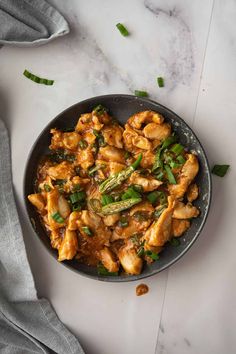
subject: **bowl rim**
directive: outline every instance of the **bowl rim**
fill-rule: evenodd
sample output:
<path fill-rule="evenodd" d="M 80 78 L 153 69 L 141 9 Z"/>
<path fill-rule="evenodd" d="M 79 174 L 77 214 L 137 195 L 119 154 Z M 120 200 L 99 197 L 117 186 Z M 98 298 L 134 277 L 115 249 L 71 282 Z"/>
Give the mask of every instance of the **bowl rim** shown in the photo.
<path fill-rule="evenodd" d="M 209 162 L 204 148 L 192 128 L 176 113 L 160 103 L 149 98 L 139 97 L 128 94 L 122 94 L 111 94 L 95 96 L 86 99 L 73 104 L 57 114 L 53 119 L 49 121 L 45 127 L 41 131 L 35 140 L 25 160 L 23 180 L 23 194 L 24 204 L 27 214 L 28 220 L 32 230 L 37 236 L 43 246 L 51 256 L 58 263 L 79 275 L 95 280 L 106 282 L 118 283 L 135 281 L 147 278 L 157 274 L 169 268 L 181 259 L 194 244 L 200 235 L 206 223 L 207 217 L 208 217 L 212 199 L 212 179 Z M 178 256 L 158 269 L 152 270 L 150 273 L 146 274 L 141 273 L 137 275 L 125 275 L 124 277 L 116 276 L 106 276 L 92 275 L 80 270 L 73 268 L 69 263 L 63 262 L 59 262 L 53 253 L 53 249 L 47 247 L 37 231 L 35 229 L 28 210 L 29 206 L 26 194 L 26 185 L 27 173 L 31 159 L 30 158 L 39 140 L 45 133 L 48 129 L 50 125 L 69 110 L 81 104 L 91 103 L 91 101 L 106 98 L 114 98 L 116 97 L 121 98 L 134 99 L 138 101 L 150 103 L 160 107 L 164 110 L 169 112 L 172 115 L 178 118 L 190 131 L 193 134 L 203 153 L 207 168 L 207 174 L 209 178 L 209 186 L 207 202 L 205 213 L 200 226 L 191 241 Z"/>

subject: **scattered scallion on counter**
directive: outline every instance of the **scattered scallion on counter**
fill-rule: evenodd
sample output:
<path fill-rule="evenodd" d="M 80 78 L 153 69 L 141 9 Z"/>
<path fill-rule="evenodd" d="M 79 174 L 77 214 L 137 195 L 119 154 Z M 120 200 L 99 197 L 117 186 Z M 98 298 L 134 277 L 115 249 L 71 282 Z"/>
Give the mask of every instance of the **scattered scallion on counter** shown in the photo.
<path fill-rule="evenodd" d="M 164 87 L 164 79 L 161 77 L 157 77 L 157 81 L 158 85 L 160 88 Z"/>
<path fill-rule="evenodd" d="M 220 177 L 224 177 L 228 170 L 230 166 L 231 165 L 214 165 L 214 167 L 213 167 L 211 172 L 216 175 Z"/>
<path fill-rule="evenodd" d="M 135 96 L 140 97 L 148 97 L 148 93 L 146 91 L 136 90 L 134 92 Z"/>
<path fill-rule="evenodd" d="M 127 29 L 123 24 L 119 23 L 117 24 L 116 25 L 117 29 L 119 30 L 122 35 L 126 37 L 127 36 L 129 36 L 129 33 Z"/>
<path fill-rule="evenodd" d="M 91 230 L 88 226 L 83 226 L 82 228 L 83 232 L 87 234 L 87 235 L 91 237 L 92 235 L 93 237 L 93 232 Z"/>
<path fill-rule="evenodd" d="M 23 73 L 24 76 L 36 83 L 41 84 L 48 85 L 50 85 L 48 86 L 53 85 L 54 81 L 55 80 L 50 80 L 45 78 L 41 78 L 37 76 L 25 69 Z"/>
<path fill-rule="evenodd" d="M 51 216 L 55 222 L 56 221 L 58 223 L 64 223 L 64 219 L 60 214 L 59 212 L 54 212 L 56 213 L 51 214 Z"/>

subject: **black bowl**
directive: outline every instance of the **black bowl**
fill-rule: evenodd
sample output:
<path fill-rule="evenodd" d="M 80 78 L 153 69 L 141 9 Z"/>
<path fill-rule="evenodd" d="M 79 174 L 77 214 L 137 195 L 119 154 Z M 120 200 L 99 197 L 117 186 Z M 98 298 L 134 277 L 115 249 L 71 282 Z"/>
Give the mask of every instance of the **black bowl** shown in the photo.
<path fill-rule="evenodd" d="M 80 264 L 76 260 L 62 262 L 63 265 L 80 274 L 97 280 L 118 282 L 131 281 L 147 277 L 157 273 L 165 269 L 170 266 L 182 257 L 193 244 L 198 237 L 205 223 L 209 210 L 211 199 L 211 177 L 207 158 L 203 148 L 195 134 L 185 122 L 173 112 L 161 105 L 145 98 L 139 98 L 131 95 L 115 94 L 91 98 L 75 104 L 62 112 L 48 124 L 39 136 L 33 146 L 29 155 L 25 171 L 24 182 L 24 195 L 27 211 L 33 228 L 39 238 L 53 257 L 57 260 L 57 251 L 51 248 L 49 238 L 44 228 L 40 222 L 38 215 L 35 209 L 27 200 L 27 196 L 33 192 L 37 166 L 39 160 L 44 154 L 48 152 L 48 147 L 50 143 L 50 129 L 56 127 L 60 129 L 76 126 L 75 125 L 81 113 L 90 112 L 96 105 L 101 104 L 109 109 L 109 112 L 123 125 L 129 117 L 138 111 L 149 110 L 153 110 L 162 114 L 167 122 L 170 122 L 179 137 L 181 143 L 197 153 L 200 165 L 200 171 L 197 177 L 197 183 L 200 188 L 200 195 L 195 204 L 201 211 L 200 216 L 192 221 L 191 227 L 181 238 L 181 244 L 177 247 L 167 244 L 162 252 L 159 260 L 149 265 L 145 265 L 141 274 L 133 276 L 129 275 L 111 276 L 98 276 L 96 268 Z"/>

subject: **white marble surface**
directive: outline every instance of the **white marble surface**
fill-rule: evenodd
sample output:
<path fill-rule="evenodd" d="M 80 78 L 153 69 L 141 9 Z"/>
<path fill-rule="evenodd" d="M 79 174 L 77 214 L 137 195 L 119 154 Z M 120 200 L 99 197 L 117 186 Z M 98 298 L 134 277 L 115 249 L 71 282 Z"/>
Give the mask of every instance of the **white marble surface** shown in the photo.
<path fill-rule="evenodd" d="M 235 253 L 236 236 L 233 215 L 235 211 L 235 155 L 236 68 L 235 64 L 236 50 L 236 2 L 232 0 L 207 0 L 203 1 L 173 0 L 119 0 L 88 1 L 78 0 L 51 0 L 65 15 L 71 26 L 71 34 L 42 47 L 30 49 L 11 48 L 3 47 L 0 51 L 0 113 L 6 121 L 11 134 L 12 144 L 13 178 L 29 258 L 39 294 L 49 298 L 64 323 L 77 335 L 88 354 L 196 354 L 200 353 L 207 354 L 235 353 L 236 341 L 234 334 L 236 322 L 235 299 L 236 294 L 235 273 L 236 260 Z M 74 274 L 53 260 L 32 233 L 24 210 L 22 185 L 24 166 L 29 149 L 43 127 L 58 113 L 72 104 L 85 98 L 108 93 L 132 93 L 134 89 L 146 89 L 152 98 L 174 110 L 192 126 L 205 146 L 211 162 L 230 163 L 232 167 L 225 179 L 214 178 L 214 196 L 210 215 L 202 235 L 185 257 L 170 269 L 145 281 L 150 287 L 150 293 L 140 298 L 135 297 L 135 283 L 115 284 L 100 283 Z M 51 87 L 37 85 L 21 76 L 25 68 L 44 76 L 55 79 L 55 85 Z M 131 37 L 123 38 L 114 26 L 118 22 L 123 22 L 130 29 Z M 155 81 L 157 76 L 164 76 L 166 84 L 165 88 L 159 89 Z"/>

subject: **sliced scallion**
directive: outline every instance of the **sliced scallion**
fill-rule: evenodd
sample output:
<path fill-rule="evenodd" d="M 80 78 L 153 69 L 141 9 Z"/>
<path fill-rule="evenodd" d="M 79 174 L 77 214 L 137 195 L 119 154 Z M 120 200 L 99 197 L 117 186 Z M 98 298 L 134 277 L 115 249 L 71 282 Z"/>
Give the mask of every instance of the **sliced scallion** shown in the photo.
<path fill-rule="evenodd" d="M 83 226 L 82 228 L 83 232 L 87 234 L 87 235 L 91 237 L 92 235 L 93 237 L 93 232 L 91 230 L 88 226 Z"/>
<path fill-rule="evenodd" d="M 164 87 L 164 79 L 161 77 L 157 77 L 157 80 L 158 86 L 161 87 L 159 88 Z"/>
<path fill-rule="evenodd" d="M 101 276 L 118 276 L 118 272 L 110 272 L 104 267 L 102 263 L 99 263 L 97 267 L 98 274 Z"/>
<path fill-rule="evenodd" d="M 23 73 L 24 76 L 36 83 L 41 84 L 48 85 L 50 85 L 48 86 L 53 85 L 54 81 L 55 80 L 50 80 L 45 78 L 41 78 L 37 76 L 25 69 Z"/>
<path fill-rule="evenodd" d="M 148 97 L 148 93 L 146 91 L 136 90 L 134 92 L 135 96 L 140 97 Z"/>
<path fill-rule="evenodd" d="M 119 30 L 122 35 L 126 37 L 127 35 L 128 37 L 129 33 L 127 29 L 123 24 L 119 23 L 117 24 L 116 25 L 117 29 Z"/>
<path fill-rule="evenodd" d="M 179 144 L 175 144 L 171 149 L 171 151 L 175 153 L 177 155 L 181 154 L 183 151 L 184 150 L 184 146 L 178 143 Z"/>
<path fill-rule="evenodd" d="M 51 191 L 51 187 L 47 184 L 44 184 L 44 189 L 46 192 L 50 192 Z"/>
<path fill-rule="evenodd" d="M 213 167 L 211 172 L 216 175 L 222 177 L 224 177 L 228 170 L 230 166 L 231 165 L 214 165 L 214 167 Z"/>
<path fill-rule="evenodd" d="M 82 139 L 82 140 L 79 141 L 79 145 L 82 150 L 86 149 L 88 146 L 88 145 L 87 141 L 86 141 Z"/>
<path fill-rule="evenodd" d="M 171 169 L 168 165 L 164 165 L 164 168 L 167 174 L 167 178 L 168 178 L 170 184 L 176 184 L 175 176 L 174 175 L 171 170 Z"/>
<path fill-rule="evenodd" d="M 55 213 L 51 214 L 51 216 L 55 222 L 56 221 L 58 223 L 64 223 L 64 217 L 63 219 L 59 212 L 53 212 Z"/>

